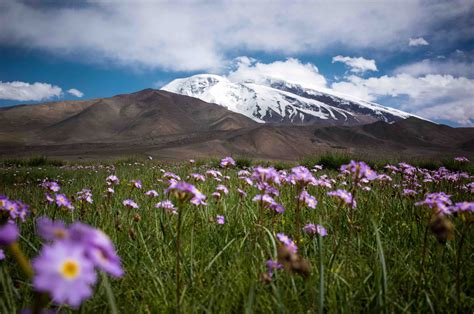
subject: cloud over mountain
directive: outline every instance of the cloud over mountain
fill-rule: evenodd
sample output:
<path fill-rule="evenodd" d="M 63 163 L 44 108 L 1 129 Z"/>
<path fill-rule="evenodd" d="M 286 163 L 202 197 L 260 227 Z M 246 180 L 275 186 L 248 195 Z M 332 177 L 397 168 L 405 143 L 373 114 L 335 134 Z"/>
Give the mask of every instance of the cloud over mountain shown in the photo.
<path fill-rule="evenodd" d="M 332 63 L 340 62 L 343 63 L 350 68 L 350 71 L 354 73 L 363 73 L 367 71 L 378 71 L 376 65 L 375 60 L 370 59 L 366 59 L 362 57 L 350 57 L 338 55 L 332 58 Z"/>
<path fill-rule="evenodd" d="M 294 58 L 289 58 L 284 61 L 277 61 L 270 63 L 265 63 L 259 62 L 254 59 L 246 57 L 237 58 L 234 70 L 228 73 L 227 77 L 230 81 L 239 82 L 251 81 L 256 83 L 261 84 L 269 79 L 274 79 L 283 80 L 309 87 L 317 88 L 326 87 L 327 82 L 324 76 L 320 74 L 318 68 L 314 65 L 310 63 L 303 63 Z"/>
<path fill-rule="evenodd" d="M 125 1 L 76 3 L 67 1 L 53 6 L 43 2 L 1 1 L 0 6 L 0 44 L 11 46 L 45 50 L 54 54 L 74 58 L 81 54 L 81 60 L 110 61 L 127 65 L 178 71 L 190 71 L 223 69 L 236 51 L 275 53 L 287 55 L 322 52 L 337 47 L 352 49 L 364 49 L 368 47 L 381 51 L 392 51 L 406 46 L 406 39 L 415 35 L 436 33 L 432 40 L 446 44 L 456 40 L 473 38 L 472 27 L 465 15 L 473 11 L 474 3 L 468 0 L 426 2 L 421 0 L 386 3 L 380 2 L 364 2 L 363 6 L 356 2 L 289 2 L 285 1 L 261 2 L 189 2 L 184 5 L 178 2 L 143 2 L 139 4 Z M 421 43 L 420 38 L 415 38 L 413 43 Z"/>
<path fill-rule="evenodd" d="M 474 80 L 463 77 L 455 77 L 450 75 L 430 74 L 418 77 L 413 76 L 409 74 L 398 74 L 394 76 L 385 75 L 380 77 L 363 78 L 356 76 L 349 76 L 345 81 L 333 83 L 331 86 L 334 90 L 359 97 L 363 99 L 371 101 L 387 97 L 393 98 L 398 104 L 397 108 L 431 119 L 439 120 L 441 119 L 454 121 L 460 124 L 469 125 L 474 124 Z"/>
<path fill-rule="evenodd" d="M 76 97 L 80 98 L 84 96 L 84 93 L 76 89 L 72 88 L 72 89 L 67 90 L 68 93 Z"/>
<path fill-rule="evenodd" d="M 32 84 L 24 82 L 16 81 L 11 82 L 0 82 L 0 99 L 8 100 L 27 101 L 37 101 L 49 99 L 56 97 L 60 97 L 62 93 L 62 89 L 60 87 L 45 83 L 36 82 Z"/>

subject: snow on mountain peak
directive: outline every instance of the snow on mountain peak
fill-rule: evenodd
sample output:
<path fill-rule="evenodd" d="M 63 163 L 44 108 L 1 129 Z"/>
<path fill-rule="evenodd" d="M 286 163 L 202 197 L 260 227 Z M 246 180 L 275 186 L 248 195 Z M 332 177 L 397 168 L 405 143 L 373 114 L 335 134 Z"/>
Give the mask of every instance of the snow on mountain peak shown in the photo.
<path fill-rule="evenodd" d="M 244 115 L 260 123 L 270 122 L 277 123 L 295 123 L 299 124 L 324 123 L 343 125 L 363 124 L 378 121 L 391 122 L 410 117 L 410 114 L 397 110 L 337 93 L 331 90 L 324 88 L 317 89 L 304 87 L 299 84 L 269 77 L 262 81 L 256 82 L 249 80 L 238 82 L 234 82 L 225 77 L 211 74 L 199 74 L 186 78 L 176 79 L 161 88 L 170 92 L 198 98 L 204 101 L 222 106 L 230 110 Z"/>

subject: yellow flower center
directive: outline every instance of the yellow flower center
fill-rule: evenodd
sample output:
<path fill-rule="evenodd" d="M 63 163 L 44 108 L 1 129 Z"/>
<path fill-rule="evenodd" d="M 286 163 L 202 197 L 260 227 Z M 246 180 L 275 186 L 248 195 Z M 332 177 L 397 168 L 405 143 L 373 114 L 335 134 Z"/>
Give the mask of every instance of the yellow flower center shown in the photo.
<path fill-rule="evenodd" d="M 65 231 L 61 229 L 55 229 L 53 233 L 55 236 L 56 237 L 61 239 L 66 237 L 66 235 L 67 235 Z"/>
<path fill-rule="evenodd" d="M 64 278 L 69 279 L 74 279 L 79 275 L 80 271 L 80 267 L 77 261 L 71 260 L 66 260 L 62 265 L 60 269 L 60 272 Z"/>

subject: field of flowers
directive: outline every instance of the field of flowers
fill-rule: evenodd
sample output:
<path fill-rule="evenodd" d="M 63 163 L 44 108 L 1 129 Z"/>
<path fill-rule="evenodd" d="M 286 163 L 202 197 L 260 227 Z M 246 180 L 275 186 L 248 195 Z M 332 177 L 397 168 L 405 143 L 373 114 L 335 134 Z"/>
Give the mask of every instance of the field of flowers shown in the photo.
<path fill-rule="evenodd" d="M 296 165 L 248 164 L 244 166 L 227 157 L 219 161 L 191 161 L 166 165 L 152 160 L 111 164 L 25 165 L 2 166 L 0 173 L 0 313 L 48 313 L 77 311 L 82 313 L 235 312 L 315 312 L 403 312 L 472 313 L 474 309 L 474 178 L 470 161 L 463 157 L 453 160 L 456 170 L 444 168 L 430 170 L 404 163 L 370 166 L 363 162 L 351 161 L 334 170 L 316 164 Z"/>

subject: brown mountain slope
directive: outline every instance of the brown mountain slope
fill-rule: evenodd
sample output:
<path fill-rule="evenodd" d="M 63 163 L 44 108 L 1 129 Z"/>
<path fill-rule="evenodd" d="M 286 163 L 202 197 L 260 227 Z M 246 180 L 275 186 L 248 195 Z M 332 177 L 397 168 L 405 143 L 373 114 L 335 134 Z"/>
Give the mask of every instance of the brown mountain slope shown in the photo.
<path fill-rule="evenodd" d="M 363 149 L 370 149 L 378 147 L 381 149 L 398 150 L 421 150 L 447 152 L 453 150 L 473 151 L 469 144 L 469 140 L 474 140 L 474 128 L 453 128 L 448 126 L 435 124 L 430 122 L 413 118 L 410 118 L 390 124 L 382 122 L 378 122 L 366 125 L 351 127 L 331 127 L 318 129 L 314 132 L 315 137 L 323 141 L 337 143 L 342 146 Z"/>
<path fill-rule="evenodd" d="M 147 89 L 139 92 L 100 99 L 76 102 L 60 102 L 0 109 L 0 156 L 24 156 L 40 154 L 71 159 L 84 158 L 116 158 L 129 155 L 145 154 L 164 159 L 185 159 L 189 158 L 230 155 L 242 155 L 259 158 L 295 160 L 308 155 L 330 150 L 353 152 L 382 156 L 387 154 L 405 156 L 474 155 L 474 128 L 453 128 L 413 118 L 390 123 L 379 122 L 360 126 L 286 125 L 258 124 L 246 117 L 213 104 L 206 103 L 198 99 L 158 90 Z"/>
<path fill-rule="evenodd" d="M 135 93 L 84 102 L 54 103 L 46 105 L 26 106 L 16 107 L 1 111 L 0 121 L 9 121 L 8 127 L 0 128 L 0 133 L 7 134 L 23 129 L 29 131 L 18 133 L 24 143 L 32 145 L 79 143 L 104 143 L 138 141 L 144 141 L 163 136 L 215 130 L 226 130 L 246 127 L 256 124 L 252 120 L 243 116 L 229 111 L 221 107 L 209 104 L 195 98 L 178 95 L 163 91 L 149 89 Z M 31 122 L 26 123 L 23 120 L 26 115 Z M 49 112 L 54 112 L 54 117 L 48 116 Z"/>

